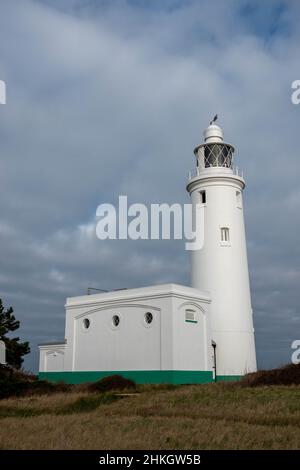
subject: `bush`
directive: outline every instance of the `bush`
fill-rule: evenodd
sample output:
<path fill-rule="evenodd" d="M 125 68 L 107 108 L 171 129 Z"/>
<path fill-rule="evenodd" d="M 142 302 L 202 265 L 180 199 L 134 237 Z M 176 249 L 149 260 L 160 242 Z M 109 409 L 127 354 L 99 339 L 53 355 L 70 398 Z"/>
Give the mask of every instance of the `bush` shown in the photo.
<path fill-rule="evenodd" d="M 115 390 L 136 389 L 136 385 L 135 382 L 120 375 L 113 375 L 111 376 L 105 377 L 100 380 L 93 383 L 88 384 L 87 389 L 92 392 L 105 392 Z"/>
<path fill-rule="evenodd" d="M 13 368 L 12 366 L 0 364 L 0 380 L 7 378 L 8 379 L 26 381 L 34 381 L 38 378 L 34 374 L 26 372 L 22 370 Z"/>
<path fill-rule="evenodd" d="M 0 399 L 7 398 L 13 396 L 20 396 L 37 395 L 68 391 L 72 386 L 61 383 L 54 384 L 46 381 L 38 380 L 36 376 L 15 369 L 9 366 L 0 365 Z"/>
<path fill-rule="evenodd" d="M 43 380 L 39 380 L 36 376 L 15 369 L 9 366 L 0 365 L 0 399 L 7 398 L 14 396 L 16 397 L 25 396 L 51 394 L 59 392 L 72 392 L 78 391 L 95 393 L 93 392 L 106 392 L 116 390 L 135 389 L 136 385 L 134 381 L 125 378 L 119 375 L 113 375 L 102 379 L 96 382 L 76 385 L 66 384 L 62 382 L 54 383 Z"/>
<path fill-rule="evenodd" d="M 248 374 L 243 377 L 239 383 L 242 386 L 252 387 L 274 385 L 300 385 L 300 364 L 289 364 L 280 368 L 269 370 L 263 370 L 253 373 Z"/>

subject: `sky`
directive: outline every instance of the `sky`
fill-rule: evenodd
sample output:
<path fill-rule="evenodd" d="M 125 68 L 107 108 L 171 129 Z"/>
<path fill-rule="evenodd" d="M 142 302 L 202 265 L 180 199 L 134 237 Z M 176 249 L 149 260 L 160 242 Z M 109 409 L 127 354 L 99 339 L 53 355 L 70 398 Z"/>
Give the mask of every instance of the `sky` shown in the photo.
<path fill-rule="evenodd" d="M 189 203 L 185 188 L 188 172 L 195 167 L 193 148 L 202 142 L 202 132 L 216 112 L 227 140 L 236 147 L 236 163 L 244 170 L 247 185 L 244 198 L 249 263 L 258 363 L 259 368 L 271 368 L 291 361 L 291 341 L 300 338 L 300 252 L 299 243 L 300 175 L 299 127 L 300 107 L 291 103 L 291 82 L 299 79 L 300 5 L 299 1 L 193 0 L 128 1 L 62 0 L 2 0 L 0 8 L 0 79 L 6 81 L 7 105 L 0 105 L 0 294 L 6 306 L 12 305 L 21 324 L 20 335 L 23 340 L 29 340 L 32 352 L 26 359 L 25 368 L 36 372 L 38 367 L 37 343 L 64 339 L 65 298 L 85 294 L 87 287 L 106 289 L 127 288 L 170 282 L 189 284 L 189 254 L 184 249 L 184 241 L 99 241 L 95 235 L 95 212 L 100 203 L 117 203 L 119 195 L 127 195 L 129 203 Z"/>

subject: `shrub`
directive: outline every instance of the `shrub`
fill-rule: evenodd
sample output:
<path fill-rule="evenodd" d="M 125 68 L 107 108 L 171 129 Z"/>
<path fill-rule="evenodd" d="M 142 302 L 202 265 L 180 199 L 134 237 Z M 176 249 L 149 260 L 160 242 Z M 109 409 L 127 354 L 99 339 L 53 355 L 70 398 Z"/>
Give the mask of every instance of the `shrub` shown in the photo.
<path fill-rule="evenodd" d="M 120 375 L 113 375 L 111 376 L 105 377 L 100 380 L 93 383 L 90 383 L 87 387 L 88 390 L 94 392 L 98 391 L 99 392 L 103 392 L 115 390 L 136 389 L 136 385 L 135 382 Z"/>
<path fill-rule="evenodd" d="M 269 370 L 263 370 L 253 373 L 248 374 L 243 377 L 240 382 L 240 386 L 255 387 L 259 386 L 276 385 L 300 385 L 300 364 L 289 364 L 280 368 Z"/>
<path fill-rule="evenodd" d="M 0 365 L 0 399 L 7 398 L 13 396 L 20 396 L 37 395 L 68 391 L 72 386 L 61 383 L 55 384 L 47 381 L 37 380 L 36 376 L 15 369 L 9 366 Z"/>

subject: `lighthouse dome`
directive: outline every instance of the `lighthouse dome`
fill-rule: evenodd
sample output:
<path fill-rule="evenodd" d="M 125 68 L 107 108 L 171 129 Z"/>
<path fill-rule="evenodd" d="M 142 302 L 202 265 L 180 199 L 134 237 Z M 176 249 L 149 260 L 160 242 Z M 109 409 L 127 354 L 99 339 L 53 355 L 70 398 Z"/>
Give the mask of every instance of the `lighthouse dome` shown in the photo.
<path fill-rule="evenodd" d="M 222 128 L 215 124 L 211 124 L 203 131 L 204 139 L 205 143 L 216 142 L 223 142 L 223 132 Z"/>

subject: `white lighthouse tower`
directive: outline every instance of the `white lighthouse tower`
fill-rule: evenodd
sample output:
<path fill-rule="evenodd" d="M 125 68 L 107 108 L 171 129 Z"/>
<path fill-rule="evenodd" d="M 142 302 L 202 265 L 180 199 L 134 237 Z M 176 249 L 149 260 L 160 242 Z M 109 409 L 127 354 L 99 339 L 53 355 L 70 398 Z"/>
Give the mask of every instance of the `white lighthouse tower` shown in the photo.
<path fill-rule="evenodd" d="M 216 372 L 217 378 L 225 380 L 234 378 L 256 370 L 256 359 L 249 279 L 243 211 L 242 192 L 245 187 L 245 182 L 243 178 L 233 166 L 233 159 L 234 147 L 223 141 L 223 130 L 213 121 L 204 132 L 204 143 L 194 149 L 197 163 L 196 175 L 190 178 L 187 185 L 194 207 L 198 204 L 203 205 L 204 215 L 204 243 L 202 248 L 191 253 L 191 282 L 193 287 L 202 291 L 209 291 L 211 298 L 211 335 L 213 342 L 216 364 Z"/>

